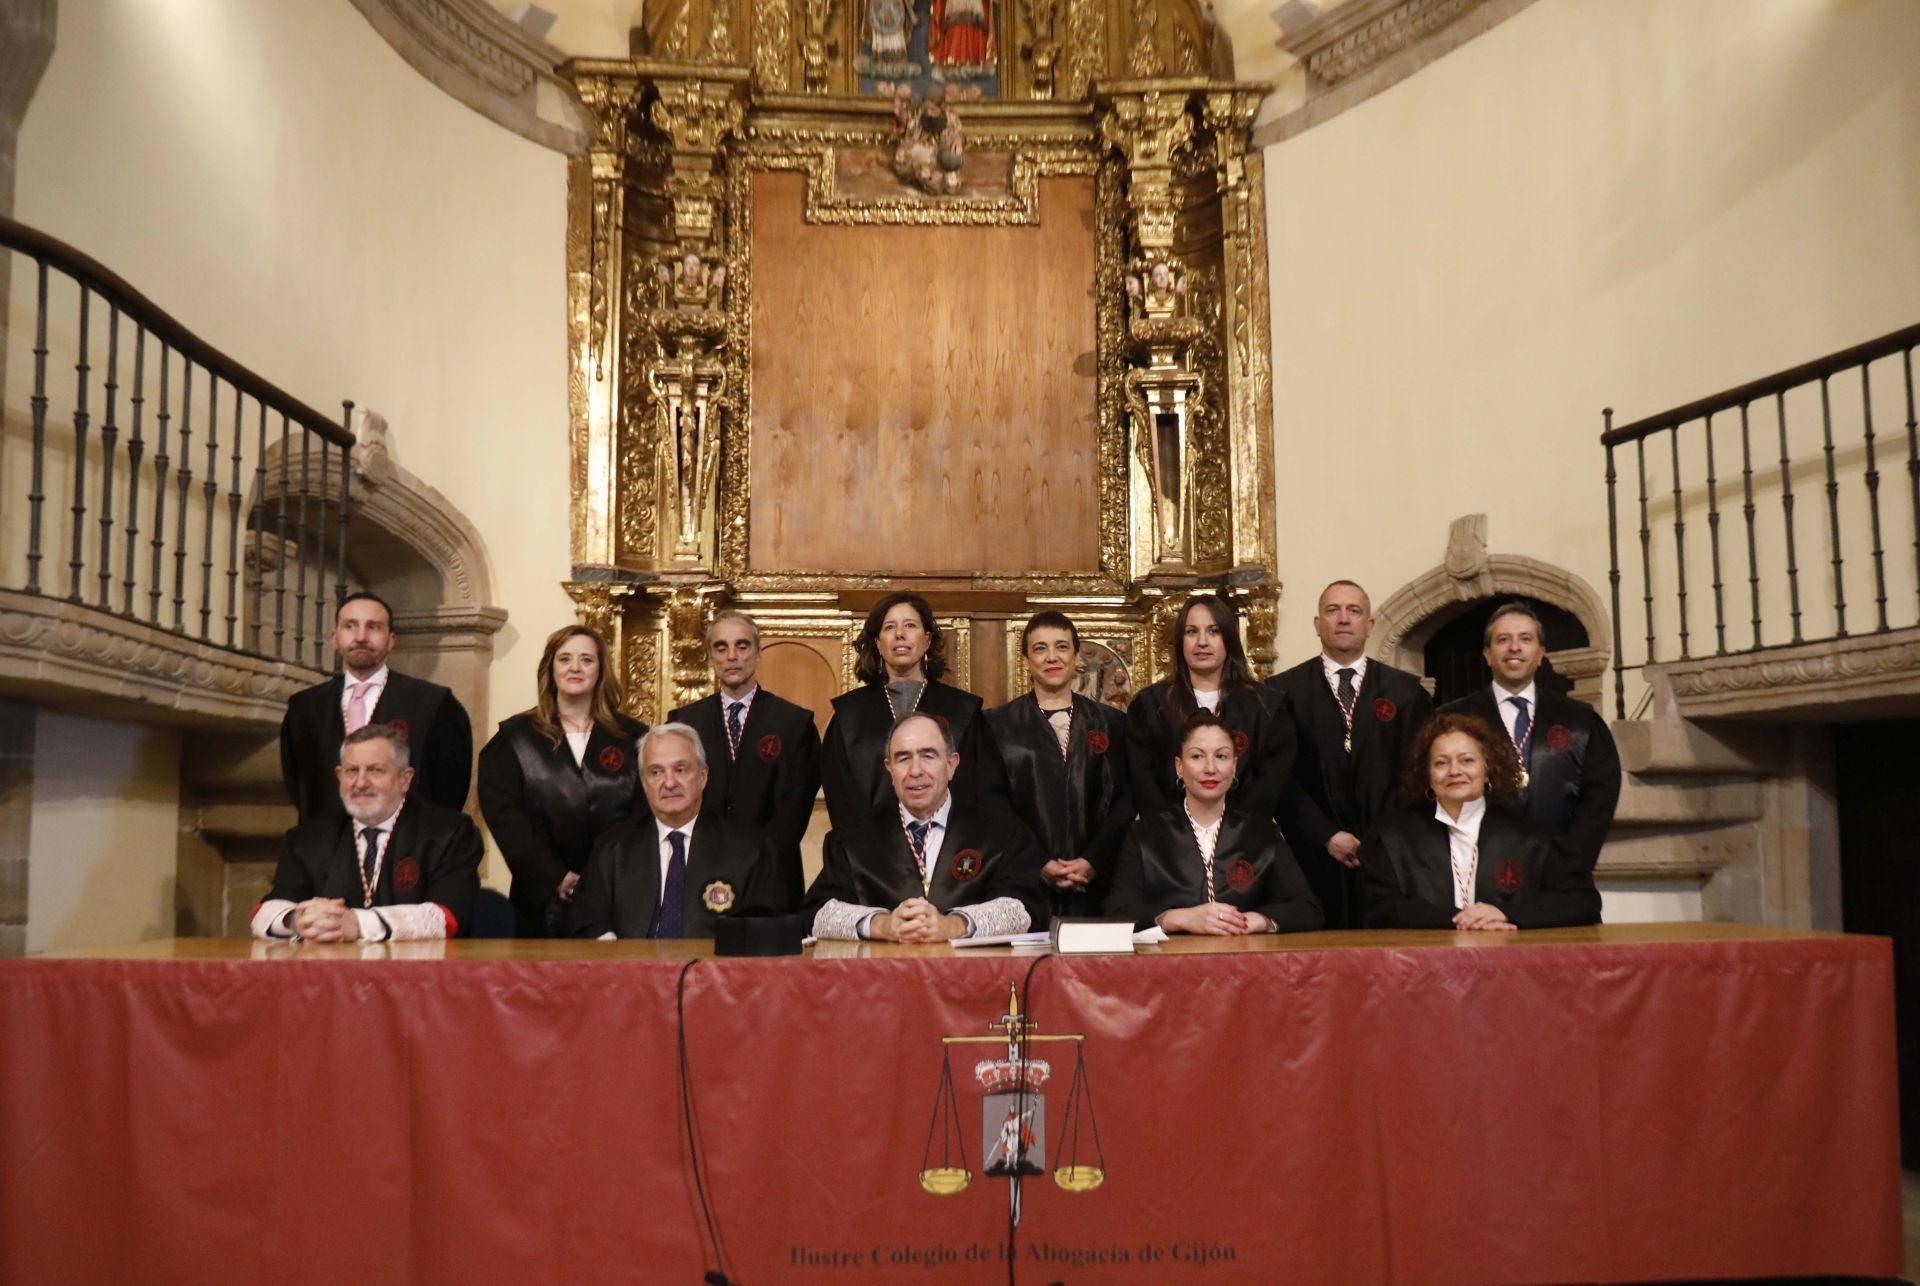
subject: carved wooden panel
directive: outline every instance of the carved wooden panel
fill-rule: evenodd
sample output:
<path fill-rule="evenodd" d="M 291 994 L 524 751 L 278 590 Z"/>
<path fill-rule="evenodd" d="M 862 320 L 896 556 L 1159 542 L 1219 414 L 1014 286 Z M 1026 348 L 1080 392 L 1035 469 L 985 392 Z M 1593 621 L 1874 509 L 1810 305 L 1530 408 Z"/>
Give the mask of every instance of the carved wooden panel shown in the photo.
<path fill-rule="evenodd" d="M 753 185 L 753 316 L 750 565 L 757 573 L 1090 573 L 1099 571 L 1095 340 L 1093 181 L 1078 177 L 1042 180 L 1040 224 L 1031 227 L 807 226 L 802 219 L 804 178 L 796 173 L 761 173 Z"/>

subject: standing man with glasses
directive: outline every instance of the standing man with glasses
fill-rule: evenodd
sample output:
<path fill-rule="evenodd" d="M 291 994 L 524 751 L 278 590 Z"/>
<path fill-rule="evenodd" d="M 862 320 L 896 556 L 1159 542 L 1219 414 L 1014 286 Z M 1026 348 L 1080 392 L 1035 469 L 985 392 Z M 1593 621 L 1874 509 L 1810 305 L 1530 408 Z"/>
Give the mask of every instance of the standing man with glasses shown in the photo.
<path fill-rule="evenodd" d="M 1494 675 L 1491 687 L 1448 704 L 1442 712 L 1474 715 L 1494 728 L 1504 729 L 1519 766 L 1522 808 L 1550 831 L 1574 868 L 1590 877 L 1611 825 L 1621 789 L 1621 768 L 1617 749 L 1602 717 L 1588 705 L 1536 686 L 1536 675 L 1546 655 L 1540 618 L 1528 605 L 1515 601 L 1495 610 L 1483 634 L 1484 656 Z"/>

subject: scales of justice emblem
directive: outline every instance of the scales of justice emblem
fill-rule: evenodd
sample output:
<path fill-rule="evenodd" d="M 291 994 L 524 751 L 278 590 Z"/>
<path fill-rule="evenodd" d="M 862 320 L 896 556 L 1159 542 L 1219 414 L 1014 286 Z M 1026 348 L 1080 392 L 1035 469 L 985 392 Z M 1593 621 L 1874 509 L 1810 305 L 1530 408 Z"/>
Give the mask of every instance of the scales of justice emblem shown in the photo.
<path fill-rule="evenodd" d="M 973 1179 L 953 1074 L 954 1048 L 980 1044 L 1004 1046 L 1004 1056 L 984 1058 L 974 1064 L 973 1075 L 982 1090 L 981 1175 L 1009 1180 L 1010 1215 L 1016 1227 L 1020 1217 L 1022 1179 L 1047 1174 L 1046 1087 L 1053 1075 L 1052 1063 L 1029 1054 L 1031 1044 L 1071 1043 L 1075 1060 L 1060 1123 L 1061 1163 L 1051 1172 L 1054 1182 L 1066 1192 L 1087 1193 L 1102 1185 L 1106 1172 L 1086 1067 L 1084 1033 L 1043 1034 L 1020 1010 L 1017 989 L 1010 983 L 1007 1012 L 986 1024 L 997 1033 L 943 1035 L 940 1074 L 919 1182 L 928 1193 L 947 1197 L 964 1191 Z M 1091 1145 L 1091 1162 L 1082 1158 L 1083 1142 Z"/>

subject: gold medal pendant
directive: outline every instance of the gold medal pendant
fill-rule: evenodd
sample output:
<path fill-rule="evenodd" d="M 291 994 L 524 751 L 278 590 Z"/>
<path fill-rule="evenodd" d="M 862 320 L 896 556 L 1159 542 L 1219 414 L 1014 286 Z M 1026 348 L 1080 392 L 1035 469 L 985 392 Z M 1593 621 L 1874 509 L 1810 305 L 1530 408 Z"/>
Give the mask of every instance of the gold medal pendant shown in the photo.
<path fill-rule="evenodd" d="M 1530 783 L 1530 774 L 1526 768 L 1522 767 L 1519 773 L 1519 784 L 1522 790 L 1529 788 Z"/>
<path fill-rule="evenodd" d="M 1352 739 L 1349 733 L 1343 740 L 1343 750 L 1350 753 L 1352 748 Z"/>

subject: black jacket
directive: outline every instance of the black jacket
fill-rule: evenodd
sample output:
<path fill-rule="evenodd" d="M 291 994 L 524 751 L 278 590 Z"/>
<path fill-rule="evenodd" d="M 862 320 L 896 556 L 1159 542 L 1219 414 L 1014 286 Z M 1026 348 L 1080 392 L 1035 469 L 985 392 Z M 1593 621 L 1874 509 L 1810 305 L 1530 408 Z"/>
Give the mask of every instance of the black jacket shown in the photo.
<path fill-rule="evenodd" d="M 465 814 L 411 796 L 403 805 L 385 842 L 371 906 L 434 902 L 444 907 L 454 918 L 453 931 L 466 924 L 479 886 L 478 870 L 484 851 L 478 830 Z M 287 830 L 268 898 L 300 902 L 318 897 L 342 899 L 351 908 L 367 908 L 351 821 L 344 811 L 314 818 Z"/>
<path fill-rule="evenodd" d="M 479 757 L 478 792 L 482 815 L 513 875 L 510 891 L 520 936 L 547 936 L 561 931 L 556 893 L 567 873 L 584 871 L 596 839 L 609 827 L 647 806 L 640 784 L 636 744 L 647 725 L 620 715 L 621 734 L 616 737 L 596 723 L 589 735 L 583 762 L 577 764 L 565 738 L 556 746 L 535 728 L 528 712 L 504 720 Z"/>
<path fill-rule="evenodd" d="M 467 713 L 447 688 L 388 669 L 388 677 L 369 722 L 397 723 L 406 735 L 415 775 L 411 793 L 457 811 L 465 808 L 473 766 L 472 734 Z M 345 678 L 339 675 L 291 696 L 279 735 L 283 783 L 302 821 L 323 814 L 345 817 L 335 773 L 345 732 L 342 705 Z"/>
<path fill-rule="evenodd" d="M 1518 811 L 1490 804 L 1480 827 L 1474 900 L 1499 907 L 1518 928 L 1592 924 L 1600 922 L 1600 899 L 1589 872 L 1579 868 L 1537 823 Z M 1433 817 L 1434 804 L 1425 802 L 1398 810 L 1378 825 L 1363 845 L 1361 856 L 1368 928 L 1451 928 L 1455 913 L 1451 853 L 1447 827 Z"/>
<path fill-rule="evenodd" d="M 1621 768 L 1617 749 L 1603 718 L 1588 705 L 1536 685 L 1537 709 L 1533 712 L 1527 765 L 1531 781 L 1521 796 L 1525 811 L 1548 830 L 1584 873 L 1591 875 L 1611 825 L 1621 790 Z M 1491 686 L 1444 706 L 1441 713 L 1471 714 L 1485 721 L 1497 735 L 1504 737 L 1504 726 Z"/>
<path fill-rule="evenodd" d="M 831 824 L 836 830 L 861 826 L 875 810 L 894 807 L 897 801 L 882 759 L 893 719 L 883 684 L 867 684 L 836 697 L 822 750 L 822 781 Z M 985 799 L 1004 807 L 1009 803 L 1005 769 L 993 734 L 982 718 L 983 704 L 979 697 L 941 682 L 928 682 L 916 709 L 939 720 L 952 731 L 961 762 L 950 787 L 956 800 L 970 804 Z"/>
<path fill-rule="evenodd" d="M 895 802 L 870 814 L 853 827 L 835 829 L 825 840 L 823 868 L 808 891 L 805 907 L 810 915 L 832 898 L 855 905 L 892 909 L 910 898 L 925 897 L 943 913 L 1007 896 L 1021 900 L 1035 926 L 1046 926 L 1050 914 L 1038 871 L 1045 860 L 1025 826 L 1004 810 L 992 805 L 969 804 L 955 797 L 929 885 L 924 886 Z"/>
<path fill-rule="evenodd" d="M 1282 694 L 1258 684 L 1223 695 L 1217 714 L 1232 731 L 1238 757 L 1235 783 L 1228 797 L 1230 806 L 1271 819 L 1290 774 L 1295 756 L 1293 724 Z M 1181 731 L 1168 709 L 1171 680 L 1161 680 L 1138 692 L 1127 713 L 1131 783 L 1140 815 L 1180 806 L 1185 797 L 1174 771 Z"/>
<path fill-rule="evenodd" d="M 659 831 L 651 814 L 636 813 L 604 832 L 596 843 L 575 899 L 570 926 L 575 937 L 597 938 L 610 931 L 620 938 L 645 938 L 655 935 L 662 884 Z M 756 838 L 719 817 L 705 813 L 696 820 L 687 851 L 682 904 L 682 937 L 712 939 L 716 918 L 724 915 L 767 911 L 760 885 L 766 874 Z"/>
<path fill-rule="evenodd" d="M 1324 926 L 1323 912 L 1272 819 L 1228 805 L 1217 840 L 1214 857 L 1214 900 L 1273 920 L 1282 932 L 1317 930 Z M 1205 865 L 1183 805 L 1142 816 L 1132 828 L 1122 850 L 1107 907 L 1109 915 L 1132 917 L 1139 928 L 1149 927 L 1160 913 L 1206 903 Z"/>
<path fill-rule="evenodd" d="M 1112 708 L 1079 695 L 1073 696 L 1067 755 L 1062 756 L 1054 730 L 1032 691 L 984 714 L 1006 769 L 1013 811 L 1038 840 L 1044 861 L 1084 858 L 1094 866 L 1094 881 L 1084 893 L 1071 894 L 1049 887 L 1047 891 L 1056 914 L 1091 915 L 1111 878 L 1118 853 L 1134 814 L 1123 715 Z"/>
<path fill-rule="evenodd" d="M 820 787 L 820 739 L 812 712 L 760 688 L 753 697 L 743 724 L 738 756 L 734 757 L 725 727 L 723 701 L 717 693 L 673 711 L 669 721 L 686 723 L 698 731 L 708 757 L 708 778 L 702 812 L 723 816 L 736 826 L 755 831 L 764 838 L 763 852 L 775 867 L 764 891 L 781 902 L 783 911 L 797 909 L 804 894 L 801 847 Z"/>
<path fill-rule="evenodd" d="M 1293 773 L 1283 792 L 1277 817 L 1333 927 L 1358 928 L 1362 917 L 1357 873 L 1331 857 L 1326 846 L 1334 834 L 1345 831 L 1363 840 L 1376 822 L 1391 811 L 1413 742 L 1433 711 L 1432 700 L 1414 675 L 1369 658 L 1354 704 L 1351 751 L 1345 750 L 1348 728 L 1318 655 L 1265 681 L 1268 688 L 1284 695 L 1293 724 L 1297 751 Z"/>

